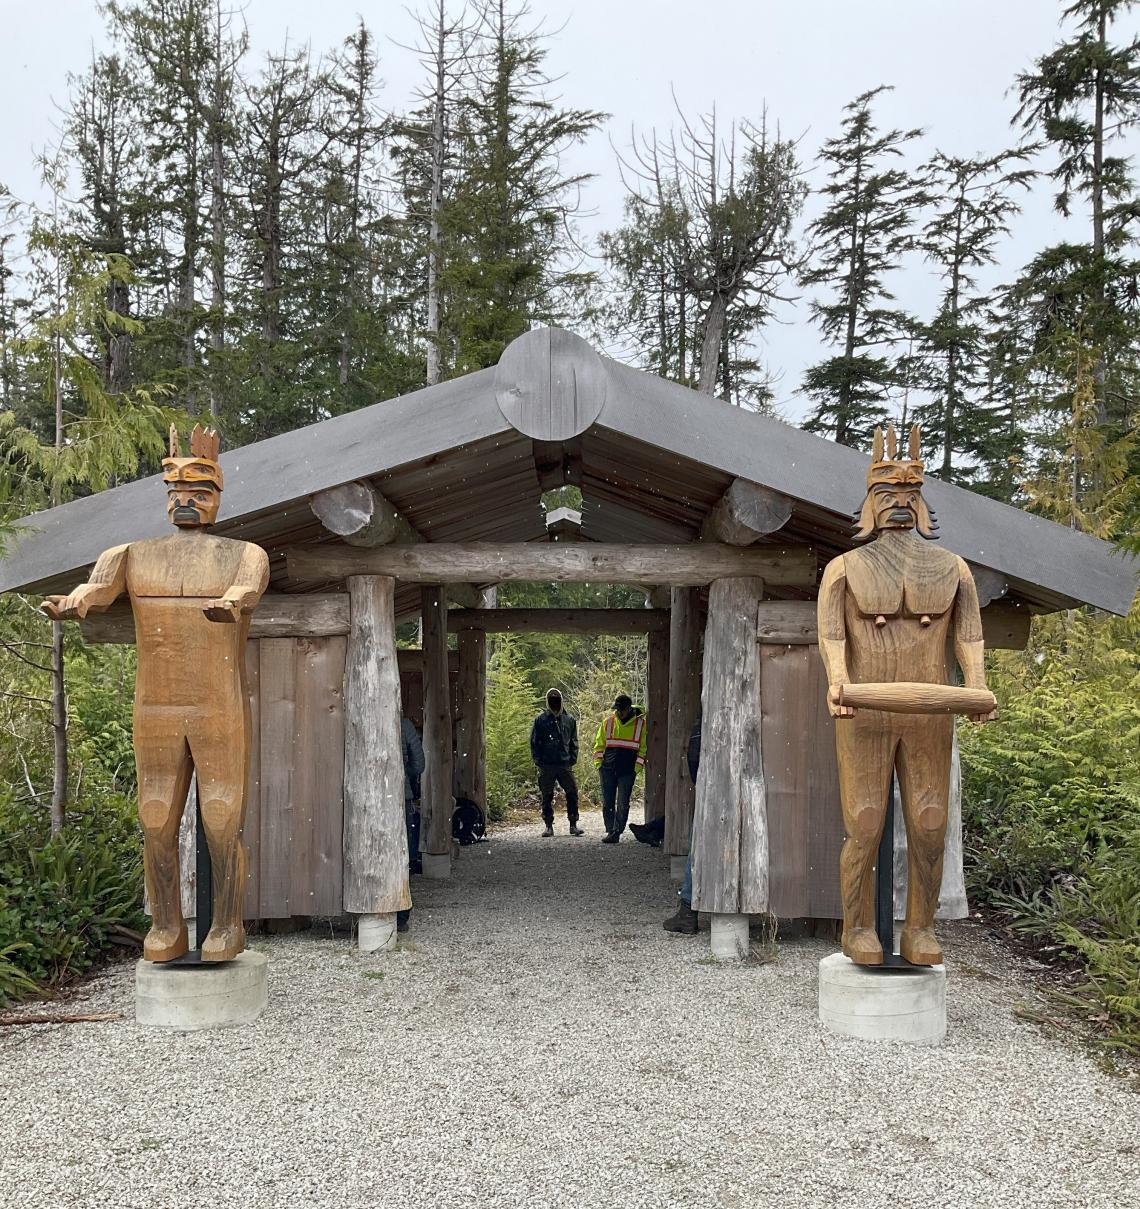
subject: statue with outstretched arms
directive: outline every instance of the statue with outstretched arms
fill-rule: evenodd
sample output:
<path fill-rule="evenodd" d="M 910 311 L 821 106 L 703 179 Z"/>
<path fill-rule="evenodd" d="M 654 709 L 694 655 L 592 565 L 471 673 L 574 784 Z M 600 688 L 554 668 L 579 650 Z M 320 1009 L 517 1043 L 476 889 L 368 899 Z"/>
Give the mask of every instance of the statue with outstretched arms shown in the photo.
<path fill-rule="evenodd" d="M 921 494 L 923 477 L 918 428 L 911 428 L 908 458 L 898 459 L 894 426 L 888 428 L 886 456 L 882 429 L 876 430 L 867 494 L 859 516 L 857 538 L 875 540 L 828 563 L 818 594 L 818 641 L 829 684 L 828 709 L 835 720 L 841 799 L 846 835 L 840 859 L 844 953 L 857 964 L 880 965 L 884 956 L 874 925 L 874 864 L 886 816 L 893 773 L 897 776 L 907 832 L 909 891 L 899 953 L 914 965 L 938 964 L 943 956 L 932 926 L 940 889 L 949 800 L 954 714 L 965 713 L 978 723 L 995 718 L 995 701 L 985 684 L 983 634 L 977 593 L 969 567 L 960 557 L 928 544 L 937 526 Z M 965 684 L 952 684 L 951 648 Z"/>
<path fill-rule="evenodd" d="M 223 484 L 217 433 L 196 426 L 190 438 L 190 457 L 181 457 L 176 430 L 171 429 L 170 455 L 163 463 L 168 515 L 176 529 L 170 536 L 113 547 L 100 556 L 88 580 L 66 596 L 50 596 L 41 607 L 53 619 L 80 618 L 105 609 L 125 592 L 129 595 L 135 622 L 138 662 L 133 720 L 146 884 L 154 923 L 143 943 L 146 960 L 170 962 L 188 951 L 188 932 L 181 908 L 178 835 L 191 778 L 196 772 L 202 823 L 211 858 L 214 893 L 213 925 L 201 945 L 202 960 L 231 960 L 245 947 L 242 908 L 247 861 L 241 839 L 251 735 L 244 652 L 251 614 L 269 582 L 268 555 L 256 544 L 215 536 L 208 531 L 217 518 Z"/>

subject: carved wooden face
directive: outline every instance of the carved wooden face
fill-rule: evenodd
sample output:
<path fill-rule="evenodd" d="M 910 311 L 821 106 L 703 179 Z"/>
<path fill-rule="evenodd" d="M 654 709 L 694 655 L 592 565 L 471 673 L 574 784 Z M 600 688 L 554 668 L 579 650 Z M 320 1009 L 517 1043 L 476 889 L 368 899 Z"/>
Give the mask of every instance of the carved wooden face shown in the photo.
<path fill-rule="evenodd" d="M 870 490 L 875 530 L 894 529 L 902 530 L 913 529 L 917 526 L 922 483 L 887 482 L 875 484 Z"/>
<path fill-rule="evenodd" d="M 220 492 L 214 484 L 206 481 L 173 483 L 168 485 L 168 516 L 172 523 L 181 528 L 199 528 L 215 524 L 220 506 Z"/>

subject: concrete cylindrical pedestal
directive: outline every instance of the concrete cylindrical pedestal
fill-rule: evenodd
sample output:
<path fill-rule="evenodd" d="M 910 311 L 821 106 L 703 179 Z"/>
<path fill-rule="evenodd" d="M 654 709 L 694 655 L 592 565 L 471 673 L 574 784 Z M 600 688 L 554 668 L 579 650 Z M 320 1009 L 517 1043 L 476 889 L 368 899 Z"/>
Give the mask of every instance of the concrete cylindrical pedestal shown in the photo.
<path fill-rule="evenodd" d="M 451 853 L 439 854 L 433 854 L 425 852 L 421 854 L 423 877 L 434 879 L 448 879 L 451 875 Z"/>
<path fill-rule="evenodd" d="M 684 879 L 687 862 L 687 856 L 670 856 L 670 876 L 672 880 L 678 883 L 682 883 Z"/>
<path fill-rule="evenodd" d="M 946 1031 L 945 966 L 898 968 L 887 968 L 857 965 L 840 952 L 824 958 L 819 964 L 819 1019 L 824 1028 L 833 1033 L 871 1040 L 894 1040 L 918 1044 L 935 1045 L 941 1043 Z"/>
<path fill-rule="evenodd" d="M 722 960 L 744 960 L 749 954 L 749 919 L 747 915 L 713 913 L 710 917 L 710 935 L 712 956 Z"/>
<path fill-rule="evenodd" d="M 141 960 L 136 963 L 136 1021 L 143 1025 L 191 1031 L 253 1023 L 261 1014 L 268 1003 L 267 957 L 263 954 L 247 950 L 230 962 L 172 965 Z"/>
<path fill-rule="evenodd" d="M 395 948 L 397 943 L 397 924 L 396 913 L 386 913 L 382 914 L 360 914 L 358 921 L 358 948 L 360 952 L 368 953 Z"/>

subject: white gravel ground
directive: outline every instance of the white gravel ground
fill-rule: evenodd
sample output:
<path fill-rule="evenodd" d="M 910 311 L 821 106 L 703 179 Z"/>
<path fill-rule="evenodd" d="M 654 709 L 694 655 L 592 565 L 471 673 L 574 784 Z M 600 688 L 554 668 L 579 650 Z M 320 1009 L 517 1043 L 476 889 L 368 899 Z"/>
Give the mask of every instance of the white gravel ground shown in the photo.
<path fill-rule="evenodd" d="M 633 841 L 601 847 L 599 818 L 588 814 L 586 838 L 540 840 L 538 825 L 499 832 L 491 844 L 465 850 L 449 883 L 416 882 L 413 928 L 400 952 L 361 957 L 328 929 L 252 942 L 271 957 L 271 1007 L 254 1027 L 193 1035 L 142 1030 L 134 1022 L 130 964 L 105 973 L 60 1010 L 122 1010 L 122 1022 L 6 1029 L 0 1036 L 0 1206 L 206 1206 L 593 1207 L 768 1206 L 949 1207 L 1140 1206 L 1140 1097 L 1072 1047 L 1015 1018 L 1013 1008 L 1035 996 L 1030 984 L 972 924 L 948 926 L 950 1030 L 941 1049 L 842 1040 L 821 1033 L 816 1018 L 816 965 L 833 946 L 813 939 L 784 943 L 774 964 L 724 967 L 709 960 L 708 937 L 671 937 L 659 927 L 673 900 L 665 858 Z"/>

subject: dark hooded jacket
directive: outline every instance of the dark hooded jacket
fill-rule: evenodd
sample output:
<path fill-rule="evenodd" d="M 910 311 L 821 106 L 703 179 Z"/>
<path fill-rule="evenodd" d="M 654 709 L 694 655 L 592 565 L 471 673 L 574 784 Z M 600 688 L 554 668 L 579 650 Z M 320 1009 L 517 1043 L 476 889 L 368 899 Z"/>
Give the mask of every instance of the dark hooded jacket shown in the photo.
<path fill-rule="evenodd" d="M 530 747 L 533 761 L 539 765 L 573 766 L 578 760 L 578 744 L 576 720 L 563 708 L 556 712 L 549 707 L 553 690 L 547 694 L 547 708 L 534 719 L 530 736 Z"/>

